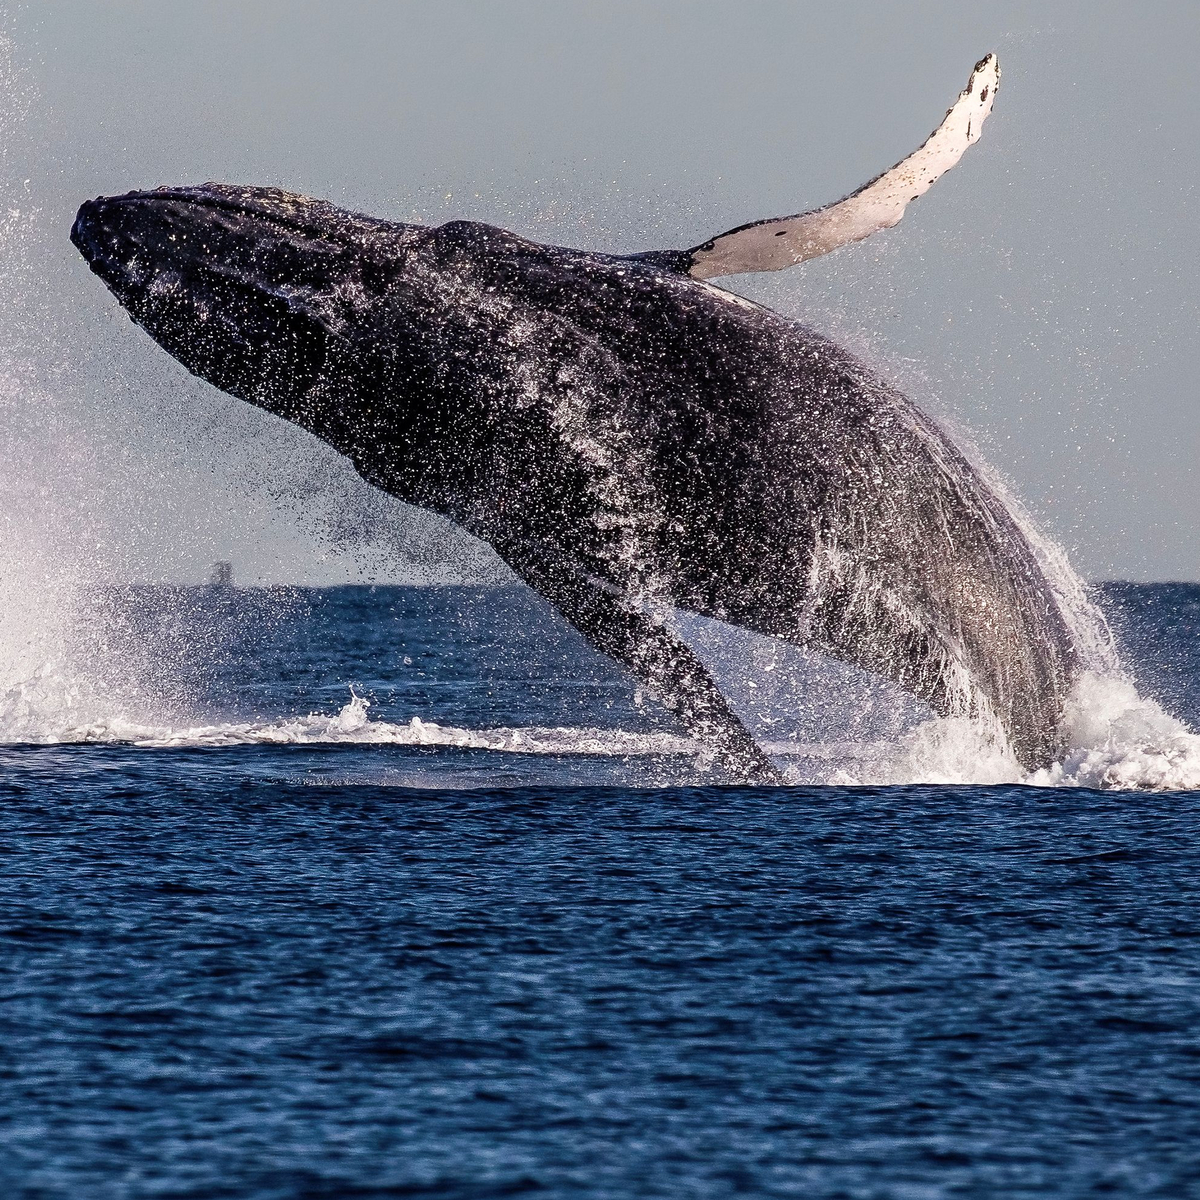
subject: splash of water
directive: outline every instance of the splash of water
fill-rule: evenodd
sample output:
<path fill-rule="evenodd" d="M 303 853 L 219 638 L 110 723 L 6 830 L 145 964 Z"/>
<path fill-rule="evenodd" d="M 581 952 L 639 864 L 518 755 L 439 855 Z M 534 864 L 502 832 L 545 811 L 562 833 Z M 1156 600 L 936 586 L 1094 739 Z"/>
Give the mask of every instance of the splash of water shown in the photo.
<path fill-rule="evenodd" d="M 5 458 L 14 467 L 0 477 L 0 743 L 120 742 L 148 747 L 339 742 L 459 747 L 499 753 L 575 755 L 704 757 L 697 746 L 684 736 L 594 728 L 506 727 L 470 729 L 413 718 L 403 724 L 371 719 L 365 698 L 355 695 L 337 712 L 255 722 L 220 721 L 189 710 L 187 697 L 148 687 L 146 665 L 125 643 L 115 648 L 108 634 L 113 615 L 89 581 L 97 576 L 98 547 L 103 540 L 88 503 L 88 481 L 102 471 L 54 389 L 62 370 L 39 331 L 35 242 L 41 216 L 12 162 L 21 118 L 33 96 L 15 65 L 11 41 L 0 31 L 0 387 Z M 741 658 L 737 671 L 722 676 L 723 685 L 742 694 L 742 711 L 756 710 L 762 739 L 799 783 L 1026 783 L 1038 785 L 1168 789 L 1200 787 L 1200 738 L 1138 692 L 1119 664 L 1106 623 L 1060 549 L 1039 532 L 991 469 L 975 455 L 974 463 L 1001 497 L 1033 546 L 1087 667 L 1070 699 L 1067 715 L 1068 750 L 1061 762 L 1029 776 L 993 726 L 966 718 L 922 719 L 905 698 L 873 682 L 843 678 L 833 687 L 811 675 L 797 684 L 788 700 L 775 652 Z M 820 696 L 827 725 L 796 729 L 796 686 Z M 622 547 L 637 568 L 639 530 L 626 530 Z"/>

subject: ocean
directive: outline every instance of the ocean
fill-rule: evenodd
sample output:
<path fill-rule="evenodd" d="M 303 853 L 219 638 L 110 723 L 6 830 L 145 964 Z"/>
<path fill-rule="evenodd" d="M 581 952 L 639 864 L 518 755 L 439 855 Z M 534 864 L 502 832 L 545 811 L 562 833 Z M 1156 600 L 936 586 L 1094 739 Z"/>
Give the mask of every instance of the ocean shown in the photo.
<path fill-rule="evenodd" d="M 724 780 L 650 698 L 521 587 L 117 588 L 93 592 L 0 696 L 0 1079 L 0 1186 L 11 1198 L 574 1197 L 1175 1197 L 1200 1194 L 1200 803 L 1200 586 L 1108 584 L 1098 594 L 1130 677 L 1093 681 L 1072 719 L 1072 746 L 1060 765 L 1031 777 L 969 722 L 936 721 L 876 682 L 769 642 L 694 621 L 689 630 L 795 786 L 751 789 Z"/>

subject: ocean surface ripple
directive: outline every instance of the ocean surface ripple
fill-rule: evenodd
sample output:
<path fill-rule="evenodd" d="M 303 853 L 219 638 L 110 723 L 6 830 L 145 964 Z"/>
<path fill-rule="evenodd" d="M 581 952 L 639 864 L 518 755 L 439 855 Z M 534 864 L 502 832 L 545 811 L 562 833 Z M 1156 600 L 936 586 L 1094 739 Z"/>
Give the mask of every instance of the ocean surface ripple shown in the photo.
<path fill-rule="evenodd" d="M 1200 586 L 1110 584 L 1103 600 L 1134 678 L 1080 701 L 1074 757 L 1039 779 L 1016 782 L 1001 752 L 822 665 L 713 629 L 695 631 L 713 655 L 727 637 L 728 687 L 802 784 L 773 790 L 727 786 L 665 715 L 528 593 L 512 588 L 352 588 L 328 590 L 117 589 L 77 599 L 78 614 L 30 658 L 25 638 L 0 701 L 0 1020 L 3 1024 L 0 1191 L 19 1200 L 347 1197 L 721 1197 L 1186 1196 L 1200 1177 L 1200 917 L 1198 793 L 1169 789 L 1191 770 L 1200 667 Z M 863 777 L 904 771 L 966 782 L 892 786 Z"/>
<path fill-rule="evenodd" d="M 1194 1118 L 1200 1099 L 1200 888 L 1193 863 L 1200 822 L 1195 796 L 1020 788 L 614 789 L 440 790 L 302 782 L 313 751 L 297 746 L 142 752 L 90 746 L 4 752 L 0 821 L 6 1107 L 0 1138 L 6 1195 L 23 1197 L 572 1196 L 1185 1196 L 1200 1173 Z"/>

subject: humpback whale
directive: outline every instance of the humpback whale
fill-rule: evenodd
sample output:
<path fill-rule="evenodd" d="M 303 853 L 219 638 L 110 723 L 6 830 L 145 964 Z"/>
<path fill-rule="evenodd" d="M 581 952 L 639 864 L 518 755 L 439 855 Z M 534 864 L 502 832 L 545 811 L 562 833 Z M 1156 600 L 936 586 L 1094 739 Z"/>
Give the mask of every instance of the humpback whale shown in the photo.
<path fill-rule="evenodd" d="M 191 371 L 225 391 L 307 429 L 346 455 L 369 484 L 454 520 L 486 542 L 595 646 L 631 670 L 740 779 L 780 778 L 670 619 L 679 608 L 820 651 L 897 682 L 941 713 L 983 716 L 998 722 L 1025 767 L 1045 766 L 1059 754 L 1064 700 L 1079 669 L 1069 626 L 1031 543 L 998 495 L 936 423 L 856 357 L 817 332 L 709 282 L 718 276 L 788 268 L 888 227 L 977 140 L 1000 81 L 992 55 L 981 60 L 942 123 L 916 152 L 836 204 L 788 217 L 754 221 L 688 249 L 614 255 L 540 244 L 487 224 L 457 219 L 435 227 L 383 220 L 273 188 L 211 184 L 140 191 L 83 203 L 71 240 L 137 324 Z"/>

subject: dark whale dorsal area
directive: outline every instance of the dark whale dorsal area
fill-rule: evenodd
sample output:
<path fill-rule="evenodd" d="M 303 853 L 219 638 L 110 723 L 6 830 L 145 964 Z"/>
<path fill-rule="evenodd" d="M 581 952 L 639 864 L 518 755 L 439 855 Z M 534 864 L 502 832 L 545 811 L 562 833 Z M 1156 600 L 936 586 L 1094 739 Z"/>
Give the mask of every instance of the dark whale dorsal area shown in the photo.
<path fill-rule="evenodd" d="M 933 421 L 852 355 L 813 331 L 705 281 L 734 271 L 780 269 L 886 228 L 975 141 L 994 100 L 999 69 L 989 55 L 933 135 L 912 155 L 841 202 L 810 213 L 741 227 L 690 250 L 616 256 L 542 245 L 490 225 L 460 220 L 433 228 L 388 222 L 275 189 L 213 184 L 102 198 L 82 206 L 71 237 L 136 322 L 195 373 L 234 395 L 309 429 L 347 456 L 367 481 L 407 502 L 441 513 L 486 542 L 597 649 L 627 668 L 740 778 L 776 779 L 779 774 L 670 614 L 682 611 L 783 641 L 897 685 L 936 712 L 992 721 L 1028 769 L 1048 765 L 1061 752 L 1063 706 L 1082 664 L 1070 588 L 1005 501 Z"/>

